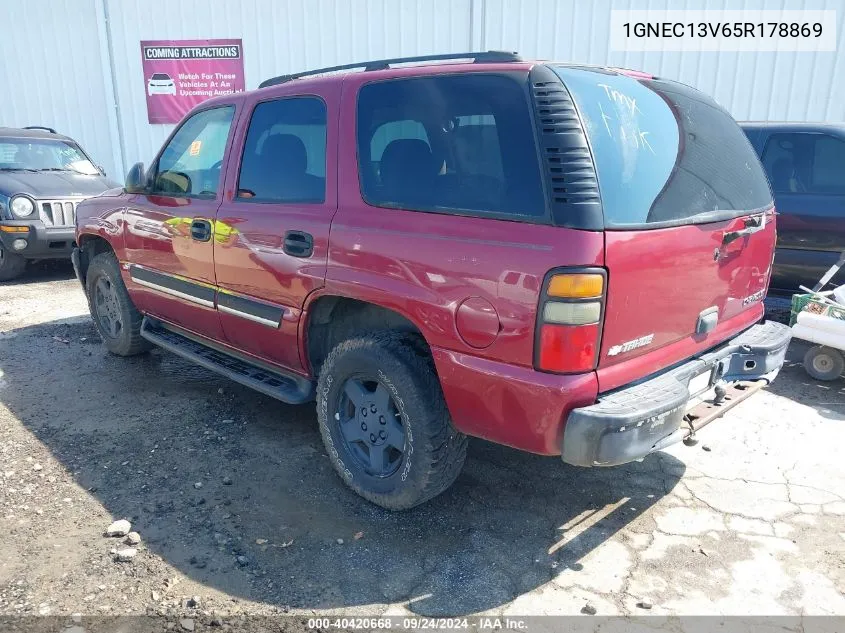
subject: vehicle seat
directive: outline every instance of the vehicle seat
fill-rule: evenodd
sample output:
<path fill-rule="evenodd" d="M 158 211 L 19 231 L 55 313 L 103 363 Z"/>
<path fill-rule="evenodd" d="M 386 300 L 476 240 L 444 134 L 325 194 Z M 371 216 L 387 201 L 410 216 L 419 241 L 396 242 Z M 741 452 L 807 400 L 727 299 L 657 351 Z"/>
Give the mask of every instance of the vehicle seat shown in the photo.
<path fill-rule="evenodd" d="M 325 191 L 325 178 L 307 173 L 308 159 L 305 145 L 299 137 L 291 134 L 273 134 L 265 140 L 260 154 L 261 160 L 262 184 L 271 191 L 260 191 L 259 196 L 285 200 L 308 201 L 319 201 L 324 199 Z"/>
<path fill-rule="evenodd" d="M 389 143 L 384 150 L 380 162 L 380 174 L 385 198 L 391 202 L 407 204 L 426 205 L 432 200 L 432 192 L 439 169 L 437 162 L 428 144 L 421 139 L 398 139 Z"/>
<path fill-rule="evenodd" d="M 773 189 L 780 192 L 801 192 L 805 190 L 802 184 L 797 177 L 792 159 L 787 158 L 780 158 L 773 164 L 771 177 Z"/>

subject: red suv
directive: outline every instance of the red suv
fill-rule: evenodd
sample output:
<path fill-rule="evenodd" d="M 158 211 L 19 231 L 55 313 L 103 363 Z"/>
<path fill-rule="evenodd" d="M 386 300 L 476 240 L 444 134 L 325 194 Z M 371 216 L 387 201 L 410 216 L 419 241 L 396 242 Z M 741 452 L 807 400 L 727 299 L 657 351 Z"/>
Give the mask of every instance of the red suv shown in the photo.
<path fill-rule="evenodd" d="M 523 61 L 514 54 L 492 52 L 377 61 L 279 77 L 250 92 L 208 100 L 185 117 L 148 169 L 132 167 L 123 191 L 107 193 L 79 205 L 74 263 L 105 345 L 116 355 L 133 355 L 158 345 L 287 403 L 316 400 L 319 425 L 328 454 L 340 476 L 356 493 L 385 508 L 405 509 L 428 500 L 451 485 L 464 462 L 467 436 L 475 436 L 583 466 L 624 464 L 685 438 L 773 379 L 782 364 L 791 333 L 786 326 L 761 321 L 775 243 L 775 215 L 767 179 L 742 130 L 712 99 L 685 85 L 626 70 Z"/>

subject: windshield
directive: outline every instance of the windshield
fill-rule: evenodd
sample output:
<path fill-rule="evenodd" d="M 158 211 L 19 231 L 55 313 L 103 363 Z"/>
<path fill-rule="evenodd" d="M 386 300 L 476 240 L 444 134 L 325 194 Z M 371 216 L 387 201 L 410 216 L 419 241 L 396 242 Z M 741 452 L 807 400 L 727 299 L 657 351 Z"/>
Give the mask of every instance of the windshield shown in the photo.
<path fill-rule="evenodd" d="M 756 154 L 741 129 L 728 113 L 703 93 L 678 83 L 654 79 L 639 80 L 630 76 L 581 68 L 556 66 L 554 70 L 563 80 L 575 102 L 591 145 L 601 193 L 605 224 L 609 228 L 666 226 L 707 222 L 742 215 L 769 207 L 772 201 L 768 183 Z"/>
<path fill-rule="evenodd" d="M 95 167 L 76 144 L 68 141 L 47 139 L 30 139 L 0 138 L 0 171 L 20 170 L 33 171 L 69 171 L 87 175 L 101 175 L 99 169 Z"/>

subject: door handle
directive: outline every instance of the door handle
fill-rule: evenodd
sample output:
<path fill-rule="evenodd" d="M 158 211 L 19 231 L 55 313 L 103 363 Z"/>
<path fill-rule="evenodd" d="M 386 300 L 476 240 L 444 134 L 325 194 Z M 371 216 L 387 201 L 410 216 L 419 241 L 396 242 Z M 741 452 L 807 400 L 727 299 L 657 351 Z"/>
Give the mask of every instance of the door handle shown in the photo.
<path fill-rule="evenodd" d="M 310 257 L 313 253 L 313 236 L 307 232 L 292 230 L 285 233 L 283 245 L 283 251 L 287 254 L 292 256 L 305 258 Z"/>
<path fill-rule="evenodd" d="M 741 237 L 755 233 L 765 228 L 766 223 L 765 218 L 765 214 L 754 217 L 750 217 L 745 220 L 745 229 L 723 233 L 722 244 L 723 247 L 740 238 Z"/>
<path fill-rule="evenodd" d="M 191 226 L 191 237 L 195 240 L 205 242 L 209 241 L 211 239 L 212 229 L 211 224 L 208 220 L 200 219 L 193 219 Z"/>

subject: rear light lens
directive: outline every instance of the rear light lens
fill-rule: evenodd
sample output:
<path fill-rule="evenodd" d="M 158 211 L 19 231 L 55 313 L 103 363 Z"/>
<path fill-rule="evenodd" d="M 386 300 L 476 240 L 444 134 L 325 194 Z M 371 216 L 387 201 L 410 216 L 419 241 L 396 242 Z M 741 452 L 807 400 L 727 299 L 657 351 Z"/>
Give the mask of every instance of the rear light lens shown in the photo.
<path fill-rule="evenodd" d="M 601 303 L 597 301 L 581 303 L 567 303 L 556 301 L 550 301 L 545 304 L 543 312 L 543 322 L 550 323 L 574 325 L 582 325 L 598 323 L 601 313 Z"/>
<path fill-rule="evenodd" d="M 603 290 L 604 277 L 600 274 L 588 273 L 590 274 L 561 274 L 553 275 L 549 281 L 548 290 L 548 295 L 552 297 L 565 298 L 586 298 L 601 297 Z"/>
<path fill-rule="evenodd" d="M 595 369 L 599 346 L 605 293 L 605 274 L 597 272 L 557 273 L 547 279 L 540 307 L 535 365 L 539 370 L 560 373 L 579 373 Z"/>
<path fill-rule="evenodd" d="M 566 373 L 590 371 L 594 369 L 599 335 L 599 324 L 576 326 L 566 326 L 546 324 L 541 328 L 539 364 L 542 370 L 555 372 Z"/>

